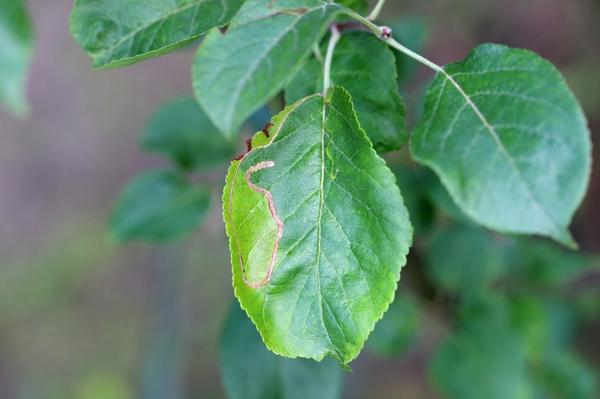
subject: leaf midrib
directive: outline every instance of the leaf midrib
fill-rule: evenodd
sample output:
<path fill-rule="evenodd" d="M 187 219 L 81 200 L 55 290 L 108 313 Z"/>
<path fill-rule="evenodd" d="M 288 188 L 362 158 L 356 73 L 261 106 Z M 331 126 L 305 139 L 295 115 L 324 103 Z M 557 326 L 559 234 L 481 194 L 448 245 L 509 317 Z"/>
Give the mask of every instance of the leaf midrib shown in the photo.
<path fill-rule="evenodd" d="M 447 81 L 449 81 L 456 89 L 483 124 L 485 128 L 496 143 L 502 154 L 506 159 L 521 183 L 525 189 L 527 194 L 549 223 L 551 228 L 558 237 L 564 236 L 563 230 L 557 222 L 550 217 L 529 186 L 513 159 L 500 139 L 494 127 L 487 119 L 483 113 L 455 79 L 445 69 L 441 69 L 441 72 Z M 439 94 L 441 99 L 443 91 Z"/>
<path fill-rule="evenodd" d="M 322 244 L 322 233 L 321 229 L 324 206 L 324 193 L 325 165 L 325 129 L 327 105 L 326 98 L 322 96 L 322 115 L 320 141 L 320 160 L 321 170 L 319 188 L 319 211 L 317 217 L 317 238 L 316 269 L 316 276 L 321 314 L 321 320 L 326 334 L 331 345 L 335 347 L 332 340 L 328 329 L 325 323 L 323 306 L 324 300 L 322 293 L 320 272 Z"/>
<path fill-rule="evenodd" d="M 140 33 L 157 23 L 168 19 L 193 7 L 200 5 L 210 0 L 199 0 L 199 1 L 187 4 L 181 7 L 175 9 L 170 12 L 139 27 L 133 30 L 124 36 L 115 43 L 102 51 L 98 53 L 97 58 L 105 54 L 112 54 L 119 47 Z M 224 10 L 228 8 L 224 0 L 221 0 L 221 2 L 224 7 Z"/>

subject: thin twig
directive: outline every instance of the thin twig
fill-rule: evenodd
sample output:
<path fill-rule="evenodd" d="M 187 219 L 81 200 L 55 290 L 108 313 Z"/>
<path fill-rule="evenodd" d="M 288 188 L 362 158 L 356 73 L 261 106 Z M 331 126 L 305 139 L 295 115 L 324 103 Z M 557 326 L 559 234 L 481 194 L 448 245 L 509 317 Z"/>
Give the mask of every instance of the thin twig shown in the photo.
<path fill-rule="evenodd" d="M 379 0 L 367 18 L 372 21 L 376 20 L 379 16 L 382 10 L 386 0 Z"/>
<path fill-rule="evenodd" d="M 339 30 L 334 24 L 330 29 L 331 34 L 328 45 L 325 60 L 323 74 L 323 94 L 325 95 L 331 84 L 331 70 L 333 57 L 336 46 L 341 36 Z"/>
<path fill-rule="evenodd" d="M 392 31 L 389 27 L 377 25 L 370 20 L 351 10 L 347 9 L 346 14 L 351 17 L 360 22 L 374 34 L 383 41 L 393 48 L 421 63 L 437 72 L 445 74 L 444 69 L 440 66 L 404 46 L 392 37 Z"/>
<path fill-rule="evenodd" d="M 440 73 L 446 74 L 443 68 L 435 63 L 413 51 L 401 44 L 393 38 L 389 37 L 390 38 L 383 38 L 381 39 L 391 47 L 401 52 L 428 67 L 437 72 L 442 72 Z"/>

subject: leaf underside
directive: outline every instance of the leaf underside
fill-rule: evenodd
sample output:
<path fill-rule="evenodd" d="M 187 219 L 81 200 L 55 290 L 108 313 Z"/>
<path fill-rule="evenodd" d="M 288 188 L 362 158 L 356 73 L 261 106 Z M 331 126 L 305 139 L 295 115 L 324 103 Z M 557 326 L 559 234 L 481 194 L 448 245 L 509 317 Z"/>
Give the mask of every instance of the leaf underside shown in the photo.
<path fill-rule="evenodd" d="M 114 67 L 125 66 L 152 57 L 162 55 L 191 42 L 209 30 L 227 24 L 243 4 L 243 0 L 164 0 L 158 1 L 130 0 L 126 2 L 118 0 L 76 0 L 70 19 L 70 27 L 73 37 L 93 59 L 95 67 Z"/>
<path fill-rule="evenodd" d="M 256 325 L 269 349 L 282 356 L 321 359 L 328 354 L 345 365 L 356 357 L 374 326 L 392 302 L 401 268 L 405 263 L 412 236 L 412 229 L 394 176 L 377 154 L 358 123 L 349 95 L 343 88 L 333 88 L 326 97 L 314 94 L 288 107 L 274 119 L 268 138 L 261 132 L 253 138 L 253 150 L 231 165 L 224 193 L 224 217 L 230 242 L 235 293 L 243 307 Z"/>
<path fill-rule="evenodd" d="M 476 48 L 465 61 L 444 67 L 447 76 L 440 72 L 428 91 L 424 115 L 412 136 L 411 151 L 416 159 L 434 169 L 456 202 L 464 212 L 479 223 L 502 232 L 546 235 L 566 245 L 575 245 L 567 229 L 573 214 L 583 197 L 589 179 L 591 159 L 589 131 L 582 110 L 560 74 L 552 65 L 532 52 L 498 45 L 483 45 Z"/>

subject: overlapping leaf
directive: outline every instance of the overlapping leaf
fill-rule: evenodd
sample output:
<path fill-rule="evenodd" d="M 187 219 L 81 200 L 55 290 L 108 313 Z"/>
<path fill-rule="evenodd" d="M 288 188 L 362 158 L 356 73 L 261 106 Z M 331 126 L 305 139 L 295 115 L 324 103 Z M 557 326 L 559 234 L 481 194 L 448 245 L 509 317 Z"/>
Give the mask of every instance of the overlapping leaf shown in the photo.
<path fill-rule="evenodd" d="M 407 142 L 408 136 L 405 124 L 405 110 L 403 102 L 398 92 L 397 74 L 394 55 L 385 44 L 371 34 L 364 32 L 353 32 L 342 37 L 335 50 L 331 70 L 332 83 L 343 87 L 350 92 L 361 125 L 367 133 L 378 151 L 388 151 L 397 149 Z M 286 88 L 286 102 L 292 103 L 303 97 L 322 91 L 323 79 L 323 65 L 316 58 L 312 58 L 302 68 Z"/>
<path fill-rule="evenodd" d="M 28 112 L 29 108 L 25 94 L 25 85 L 33 48 L 33 39 L 32 30 L 25 6 L 21 0 L 1 0 L 0 5 L 0 103 L 4 104 L 17 115 L 22 115 Z"/>
<path fill-rule="evenodd" d="M 392 301 L 401 267 L 405 264 L 412 233 L 407 213 L 393 175 L 376 153 L 358 122 L 348 92 L 336 87 L 325 96 L 313 95 L 297 102 L 275 118 L 267 135 L 258 132 L 253 141 L 254 149 L 231 166 L 224 193 L 224 216 L 230 242 L 235 292 L 242 305 L 257 326 L 268 348 L 283 356 L 322 359 L 327 354 L 346 364 L 357 356 L 371 330 Z"/>
<path fill-rule="evenodd" d="M 584 194 L 588 181 L 590 169 L 590 140 L 585 118 L 579 105 L 558 71 L 549 63 L 532 52 L 495 45 L 482 45 L 474 50 L 465 61 L 446 66 L 429 89 L 423 118 L 417 127 L 412 140 L 412 153 L 418 160 L 434 169 L 454 199 L 464 212 L 483 225 L 504 232 L 538 234 L 548 236 L 568 245 L 573 245 L 573 241 L 567 229 L 573 214 Z"/>
<path fill-rule="evenodd" d="M 141 143 L 144 149 L 165 154 L 173 160 L 180 167 L 190 170 L 215 166 L 230 159 L 234 150 L 234 145 L 217 130 L 193 98 L 186 98 L 171 102 L 160 109 L 153 117 L 144 133 Z"/>
<path fill-rule="evenodd" d="M 254 326 L 247 316 L 240 308 L 238 303 L 234 302 L 231 307 L 221 335 L 220 346 L 220 367 L 225 390 L 229 399 L 304 399 L 308 398 L 335 399 L 341 397 L 342 385 L 342 369 L 331 358 L 321 363 L 305 359 L 288 359 L 277 356 L 267 350 Z"/>
<path fill-rule="evenodd" d="M 243 4 L 243 0 L 132 0 L 124 2 L 119 0 L 76 0 L 71 16 L 70 26 L 72 35 L 93 59 L 95 67 L 114 67 L 127 65 L 151 57 L 161 55 L 187 44 L 212 28 L 227 24 Z"/>
<path fill-rule="evenodd" d="M 221 131 L 231 134 L 235 133 L 245 119 L 281 90 L 298 69 L 310 53 L 313 46 L 323 35 L 328 25 L 342 9 L 339 5 L 326 3 L 310 8 L 298 8 L 282 10 L 266 17 L 233 24 L 225 35 L 215 30 L 208 35 L 197 53 L 193 67 L 193 80 L 196 97 L 213 122 Z"/>

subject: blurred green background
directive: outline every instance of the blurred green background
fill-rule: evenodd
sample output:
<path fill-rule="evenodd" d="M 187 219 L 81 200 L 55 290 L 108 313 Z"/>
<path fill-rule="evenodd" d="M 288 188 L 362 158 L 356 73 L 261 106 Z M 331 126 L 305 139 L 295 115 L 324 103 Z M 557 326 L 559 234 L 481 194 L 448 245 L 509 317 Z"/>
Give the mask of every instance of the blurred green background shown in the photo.
<path fill-rule="evenodd" d="M 212 183 L 215 204 L 201 230 L 175 247 L 119 246 L 108 238 L 106 220 L 120 188 L 136 173 L 166 163 L 157 156 L 142 153 L 138 148 L 139 136 L 154 112 L 169 99 L 190 93 L 190 68 L 194 47 L 123 69 L 94 71 L 89 60 L 68 35 L 68 18 L 72 0 L 29 1 L 36 32 L 37 44 L 28 89 L 33 115 L 22 122 L 2 112 L 0 118 L 0 399 L 129 399 L 224 398 L 218 363 L 218 335 L 232 298 L 229 258 L 217 201 L 226 170 L 218 169 L 201 177 Z M 600 159 L 598 141 L 600 129 L 600 0 L 407 1 L 389 0 L 383 14 L 392 23 L 397 17 L 421 20 L 427 31 L 426 55 L 440 65 L 463 58 L 474 45 L 485 41 L 532 49 L 556 64 L 566 77 L 586 111 L 594 137 L 596 159 Z M 354 373 L 345 375 L 344 398 L 441 398 L 429 376 L 429 359 L 452 322 L 443 316 L 437 299 L 423 305 L 426 310 L 416 344 L 405 356 L 383 360 L 366 350 L 352 365 Z M 600 177 L 593 174 L 589 193 L 572 227 L 584 253 L 600 252 Z M 574 341 L 588 364 L 600 370 L 600 319 L 597 295 L 585 305 L 591 315 L 578 327 Z M 599 290 L 600 276 L 597 266 L 570 283 L 570 290 Z M 414 82 L 406 90 L 417 98 L 432 73 L 420 69 Z M 407 266 L 408 284 L 417 284 L 409 269 L 421 266 L 414 261 Z M 542 255 L 552 260 L 556 257 L 549 245 Z M 525 324 L 533 319 L 529 313 L 524 314 Z M 560 330 L 560 321 L 552 328 Z"/>

